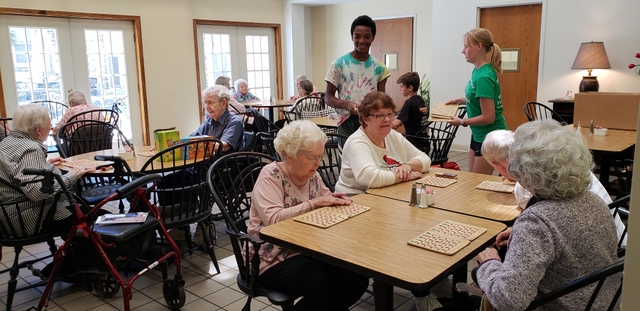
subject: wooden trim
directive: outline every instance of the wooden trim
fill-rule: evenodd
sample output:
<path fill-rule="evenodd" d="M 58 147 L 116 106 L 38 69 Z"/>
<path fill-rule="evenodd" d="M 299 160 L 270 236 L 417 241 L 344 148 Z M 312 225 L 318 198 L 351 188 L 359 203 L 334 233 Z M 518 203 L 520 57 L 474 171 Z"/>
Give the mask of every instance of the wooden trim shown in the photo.
<path fill-rule="evenodd" d="M 242 22 L 234 21 L 210 20 L 194 19 L 194 33 L 195 59 L 197 80 L 198 98 L 198 106 L 200 118 L 202 123 L 202 106 L 200 73 L 198 52 L 197 33 L 197 26 L 200 25 L 223 26 L 244 27 L 250 27 L 273 28 L 274 32 L 275 47 L 276 77 L 276 90 L 278 99 L 283 99 L 284 94 L 283 87 L 282 50 L 282 43 L 281 24 L 271 23 Z"/>
<path fill-rule="evenodd" d="M 2 76 L 0 72 L 0 117 L 6 118 L 7 117 L 6 106 L 4 98 L 4 93 L 2 85 Z"/>
<path fill-rule="evenodd" d="M 148 108 L 146 92 L 146 83 L 144 67 L 143 47 L 142 42 L 141 20 L 140 16 L 127 15 L 105 14 L 77 12 L 25 9 L 0 7 L 0 14 L 4 15 L 27 16 L 45 17 L 66 18 L 102 20 L 127 21 L 132 21 L 134 28 L 134 42 L 136 49 L 136 65 L 138 72 L 137 80 L 138 84 L 142 129 L 142 139 L 145 146 L 150 144 L 148 113 Z M 0 112 L 2 115 L 6 114 L 2 85 L 0 82 Z"/>

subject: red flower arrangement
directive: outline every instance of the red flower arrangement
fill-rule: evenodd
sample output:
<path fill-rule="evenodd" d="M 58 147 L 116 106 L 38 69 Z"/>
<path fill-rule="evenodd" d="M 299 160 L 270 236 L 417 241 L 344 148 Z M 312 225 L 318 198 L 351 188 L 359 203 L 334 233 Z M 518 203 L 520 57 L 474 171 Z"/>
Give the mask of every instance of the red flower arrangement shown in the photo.
<path fill-rule="evenodd" d="M 640 64 L 629 64 L 628 68 L 631 69 L 637 68 L 636 70 L 636 74 L 639 75 L 640 75 Z M 638 58 L 640 58 L 640 53 L 636 53 L 635 57 Z"/>

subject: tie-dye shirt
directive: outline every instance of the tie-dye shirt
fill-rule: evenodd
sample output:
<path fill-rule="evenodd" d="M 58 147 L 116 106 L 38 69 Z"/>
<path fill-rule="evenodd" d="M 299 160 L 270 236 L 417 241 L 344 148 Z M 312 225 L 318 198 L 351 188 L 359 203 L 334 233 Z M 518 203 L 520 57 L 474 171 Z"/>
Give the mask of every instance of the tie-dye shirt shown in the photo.
<path fill-rule="evenodd" d="M 325 81 L 330 83 L 337 87 L 338 94 L 338 98 L 360 104 L 367 93 L 377 90 L 377 84 L 382 81 L 388 78 L 391 74 L 385 64 L 371 56 L 365 61 L 360 61 L 354 58 L 350 52 L 332 62 L 325 77 Z M 349 115 L 349 111 L 345 109 L 336 109 L 337 112 L 343 115 Z"/>

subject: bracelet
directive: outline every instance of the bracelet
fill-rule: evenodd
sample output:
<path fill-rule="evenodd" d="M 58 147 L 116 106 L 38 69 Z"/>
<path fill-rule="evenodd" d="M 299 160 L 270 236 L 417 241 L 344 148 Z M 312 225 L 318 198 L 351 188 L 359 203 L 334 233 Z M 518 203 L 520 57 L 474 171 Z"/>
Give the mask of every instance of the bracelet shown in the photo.
<path fill-rule="evenodd" d="M 465 126 L 464 121 L 464 119 L 461 119 L 461 125 L 464 127 Z"/>

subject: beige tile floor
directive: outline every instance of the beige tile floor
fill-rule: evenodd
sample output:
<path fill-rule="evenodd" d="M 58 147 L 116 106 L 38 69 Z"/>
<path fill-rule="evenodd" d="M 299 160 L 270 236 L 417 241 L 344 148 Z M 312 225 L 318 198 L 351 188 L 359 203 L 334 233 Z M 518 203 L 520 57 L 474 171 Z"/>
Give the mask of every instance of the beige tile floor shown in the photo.
<path fill-rule="evenodd" d="M 184 256 L 183 266 L 186 294 L 186 303 L 182 310 L 220 310 L 237 311 L 242 309 L 247 297 L 236 287 L 235 280 L 238 272 L 228 236 L 224 234 L 224 222 L 216 223 L 219 235 L 215 249 L 221 273 L 217 274 L 207 254 L 199 251 Z M 56 283 L 49 304 L 48 310 L 123 310 L 122 290 L 114 298 L 104 299 L 74 284 Z M 165 310 L 166 306 L 162 293 L 162 281 L 160 272 L 153 270 L 137 279 L 133 285 L 133 297 L 130 303 L 132 310 Z M 12 310 L 24 310 L 37 304 L 44 288 L 40 287 L 15 294 Z M 407 311 L 414 305 L 411 292 L 400 288 L 394 288 L 394 310 Z M 21 258 L 40 256 L 48 252 L 45 244 L 26 247 L 21 254 Z M 361 299 L 352 309 L 357 311 L 374 310 L 372 294 L 365 293 Z M 8 273 L 0 274 L 0 309 L 6 309 L 6 304 Z M 251 310 L 281 310 L 272 305 L 264 298 L 253 299 Z M 12 265 L 14 253 L 13 249 L 5 247 L 2 251 L 2 260 L 0 260 L 0 270 Z M 458 163 L 463 171 L 467 169 L 467 153 L 451 151 L 450 160 Z M 22 270 L 17 285 L 38 280 L 27 270 Z M 475 267 L 475 260 L 471 260 L 468 266 L 469 270 Z M 35 267 L 41 268 L 45 265 L 41 263 Z M 173 277 L 172 271 L 168 277 Z"/>

